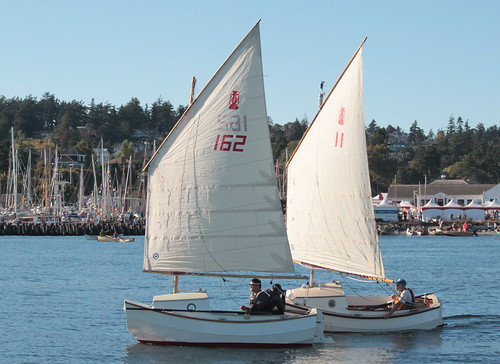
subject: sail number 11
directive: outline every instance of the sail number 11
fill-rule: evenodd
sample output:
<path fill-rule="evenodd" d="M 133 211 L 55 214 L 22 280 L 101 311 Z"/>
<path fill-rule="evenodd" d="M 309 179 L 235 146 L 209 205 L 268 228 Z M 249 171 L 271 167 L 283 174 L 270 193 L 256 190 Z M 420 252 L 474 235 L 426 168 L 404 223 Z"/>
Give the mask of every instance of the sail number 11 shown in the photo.
<path fill-rule="evenodd" d="M 216 140 L 214 147 L 214 150 L 225 151 L 243 152 L 243 147 L 246 142 L 247 136 L 243 135 L 224 135 L 218 134 Z"/>

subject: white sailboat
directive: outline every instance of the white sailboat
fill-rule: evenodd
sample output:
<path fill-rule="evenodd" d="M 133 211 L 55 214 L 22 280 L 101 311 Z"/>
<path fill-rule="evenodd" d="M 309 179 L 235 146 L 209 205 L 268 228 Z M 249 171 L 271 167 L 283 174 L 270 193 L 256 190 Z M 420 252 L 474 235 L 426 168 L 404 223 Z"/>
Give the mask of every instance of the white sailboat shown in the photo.
<path fill-rule="evenodd" d="M 373 332 L 424 329 L 431 329 L 442 324 L 441 304 L 434 294 L 419 296 L 420 308 L 396 311 L 388 320 L 382 317 L 388 312 L 379 306 L 391 301 L 391 296 L 346 296 L 342 287 L 338 282 L 316 284 L 314 278 L 314 267 L 375 280 L 391 282 L 385 275 L 381 252 L 379 247 L 370 192 L 369 172 L 366 148 L 363 101 L 362 54 L 363 41 L 313 120 L 288 163 L 287 220 L 288 236 L 294 261 L 311 268 L 311 276 L 309 284 L 288 292 L 288 303 L 292 305 L 318 308 L 324 314 L 325 332 Z"/>
<path fill-rule="evenodd" d="M 251 315 L 238 311 L 215 311 L 210 308 L 207 290 L 178 292 L 176 278 L 183 275 L 234 277 L 277 277 L 281 274 L 290 273 L 285 278 L 296 277 L 285 229 L 273 166 L 264 93 L 259 24 L 257 23 L 215 74 L 157 150 L 148 164 L 147 222 L 143 271 L 174 275 L 174 293 L 154 296 L 152 305 L 125 301 L 127 329 L 139 342 L 156 344 L 252 347 L 264 347 L 310 345 L 323 340 L 322 316 L 314 308 L 298 314 L 286 313 L 282 315 Z"/>

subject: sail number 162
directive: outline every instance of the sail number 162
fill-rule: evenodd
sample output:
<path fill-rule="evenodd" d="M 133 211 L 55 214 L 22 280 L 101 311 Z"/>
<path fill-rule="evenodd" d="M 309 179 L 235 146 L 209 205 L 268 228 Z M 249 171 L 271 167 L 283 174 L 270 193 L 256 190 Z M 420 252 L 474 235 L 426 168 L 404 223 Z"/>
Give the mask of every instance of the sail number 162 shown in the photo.
<path fill-rule="evenodd" d="M 225 151 L 243 152 L 243 147 L 246 142 L 247 136 L 243 135 L 235 135 L 225 134 L 227 135 L 218 134 L 216 140 L 214 147 L 214 150 Z"/>

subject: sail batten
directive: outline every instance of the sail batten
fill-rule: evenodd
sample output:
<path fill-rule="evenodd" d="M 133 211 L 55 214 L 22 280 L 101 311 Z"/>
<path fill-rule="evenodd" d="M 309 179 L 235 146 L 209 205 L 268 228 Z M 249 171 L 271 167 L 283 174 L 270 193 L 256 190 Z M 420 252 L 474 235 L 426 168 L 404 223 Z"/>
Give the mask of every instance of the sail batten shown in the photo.
<path fill-rule="evenodd" d="M 334 271 L 385 280 L 385 274 L 377 235 L 371 198 L 366 146 L 363 101 L 362 50 L 360 46 L 339 80 L 309 127 L 306 135 L 298 146 L 288 164 L 287 217 L 287 230 L 293 258 L 297 262 Z"/>
<path fill-rule="evenodd" d="M 226 272 L 245 271 L 276 273 L 295 273 L 288 243 L 273 164 L 265 100 L 259 27 L 258 22 L 211 79 L 165 140 L 149 163 L 148 184 L 147 220 L 143 271 L 171 274 L 175 272 L 205 273 L 210 272 L 226 276 Z"/>

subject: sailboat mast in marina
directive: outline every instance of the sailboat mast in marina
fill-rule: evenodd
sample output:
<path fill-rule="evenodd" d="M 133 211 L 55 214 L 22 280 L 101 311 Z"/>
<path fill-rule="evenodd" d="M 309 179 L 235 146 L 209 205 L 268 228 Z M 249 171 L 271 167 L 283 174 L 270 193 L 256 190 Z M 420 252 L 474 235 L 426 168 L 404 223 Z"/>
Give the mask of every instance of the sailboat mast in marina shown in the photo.
<path fill-rule="evenodd" d="M 287 238 L 273 165 L 264 92 L 259 23 L 258 22 L 231 54 L 192 103 L 147 164 L 147 219 L 143 271 L 178 276 L 194 275 L 199 276 L 296 278 Z M 313 308 L 301 314 L 265 315 L 251 315 L 238 311 L 211 311 L 207 290 L 193 291 L 179 291 L 154 297 L 152 306 L 125 300 L 128 331 L 140 342 L 175 345 L 250 346 L 262 347 L 308 345 L 323 340 L 321 315 Z"/>
<path fill-rule="evenodd" d="M 323 269 L 374 280 L 392 282 L 386 277 L 377 235 L 371 196 L 365 132 L 363 97 L 362 49 L 365 38 L 330 92 L 296 148 L 287 165 L 288 184 L 287 197 L 287 232 L 294 261 L 312 269 L 309 286 L 291 290 L 289 303 L 318 308 L 324 313 L 326 331 L 391 331 L 433 328 L 441 324 L 441 307 L 436 297 L 426 296 L 422 298 L 423 304 L 419 310 L 399 311 L 389 319 L 384 319 L 384 304 L 390 300 L 390 296 L 370 297 L 346 297 L 339 283 L 315 284 L 314 269 Z M 374 310 L 363 311 L 358 308 L 369 306 Z M 380 311 L 374 309 L 381 304 Z"/>

